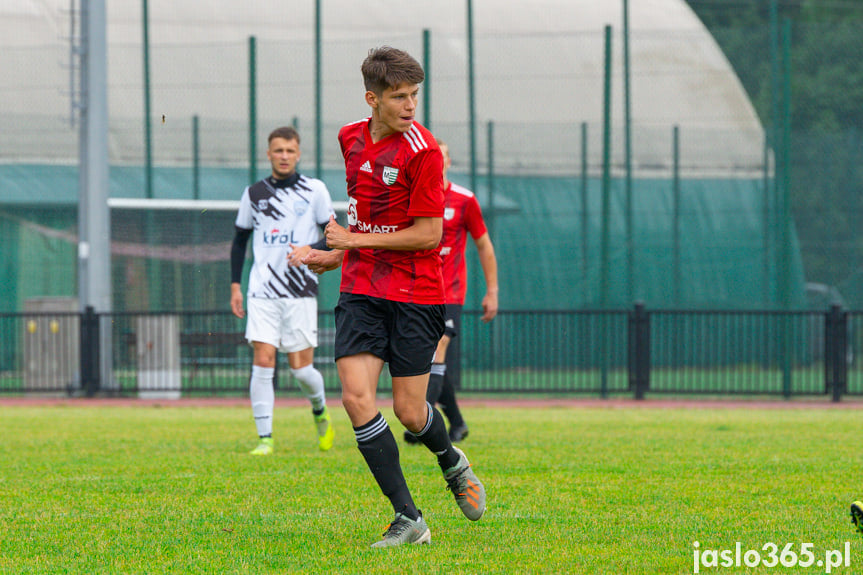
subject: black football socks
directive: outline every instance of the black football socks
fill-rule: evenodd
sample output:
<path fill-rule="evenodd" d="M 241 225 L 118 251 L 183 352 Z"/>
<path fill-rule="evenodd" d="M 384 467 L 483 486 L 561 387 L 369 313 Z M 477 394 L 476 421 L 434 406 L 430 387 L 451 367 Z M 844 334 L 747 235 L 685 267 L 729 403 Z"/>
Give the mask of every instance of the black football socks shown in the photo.
<path fill-rule="evenodd" d="M 429 416 L 426 424 L 423 430 L 416 434 L 417 438 L 431 451 L 437 456 L 440 467 L 445 471 L 458 463 L 459 457 L 458 453 L 453 449 L 452 443 L 449 437 L 442 414 L 429 403 L 427 403 Z"/>
<path fill-rule="evenodd" d="M 398 447 L 395 439 L 386 421 L 381 414 L 377 414 L 371 421 L 354 429 L 359 449 L 382 492 L 390 501 L 396 514 L 400 512 L 412 520 L 417 520 L 419 514 L 406 483 L 400 463 Z"/>

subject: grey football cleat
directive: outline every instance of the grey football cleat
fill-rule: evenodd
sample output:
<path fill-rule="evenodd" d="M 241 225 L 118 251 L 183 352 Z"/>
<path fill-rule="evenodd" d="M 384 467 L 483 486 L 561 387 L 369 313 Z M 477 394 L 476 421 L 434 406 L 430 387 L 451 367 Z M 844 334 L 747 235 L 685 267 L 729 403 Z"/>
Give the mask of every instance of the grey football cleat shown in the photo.
<path fill-rule="evenodd" d="M 407 544 L 429 544 L 431 541 L 431 532 L 421 514 L 416 521 L 412 520 L 401 513 L 397 513 L 394 519 L 387 527 L 382 539 L 370 546 L 375 548 L 397 546 Z"/>
<path fill-rule="evenodd" d="M 475 521 L 480 519 L 486 509 L 486 495 L 484 487 L 477 477 L 465 455 L 458 447 L 452 447 L 460 455 L 457 465 L 447 470 L 444 474 L 449 489 L 453 494 L 461 510 L 468 519 Z"/>

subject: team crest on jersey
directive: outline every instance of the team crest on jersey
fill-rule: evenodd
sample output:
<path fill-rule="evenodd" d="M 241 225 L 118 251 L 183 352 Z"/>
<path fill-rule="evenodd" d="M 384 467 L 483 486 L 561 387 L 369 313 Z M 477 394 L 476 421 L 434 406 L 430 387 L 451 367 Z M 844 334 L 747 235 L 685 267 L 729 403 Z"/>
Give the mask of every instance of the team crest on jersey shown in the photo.
<path fill-rule="evenodd" d="M 307 202 L 298 200 L 294 204 L 294 211 L 297 216 L 303 216 L 306 212 L 308 208 Z"/>
<path fill-rule="evenodd" d="M 454 208 L 445 208 L 444 215 L 444 219 L 449 220 L 450 220 L 454 217 L 455 213 L 455 212 Z"/>
<path fill-rule="evenodd" d="M 388 185 L 391 185 L 396 182 L 398 175 L 399 170 L 396 168 L 385 166 L 383 169 L 382 178 L 383 182 Z"/>
<path fill-rule="evenodd" d="M 268 200 L 266 199 L 261 199 L 257 201 L 258 209 L 261 211 L 265 211 L 268 207 Z"/>

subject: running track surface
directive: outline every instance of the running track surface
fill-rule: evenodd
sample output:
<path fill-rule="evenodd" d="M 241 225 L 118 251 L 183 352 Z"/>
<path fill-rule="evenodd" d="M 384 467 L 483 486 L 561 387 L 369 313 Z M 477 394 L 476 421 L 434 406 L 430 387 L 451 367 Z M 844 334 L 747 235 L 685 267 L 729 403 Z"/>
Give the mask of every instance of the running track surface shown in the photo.
<path fill-rule="evenodd" d="M 459 398 L 460 406 L 470 408 L 483 407 L 506 408 L 593 408 L 616 409 L 844 409 L 863 410 L 863 397 L 843 398 L 841 402 L 833 403 L 829 397 L 819 398 L 770 399 L 686 398 L 664 398 L 637 400 L 629 398 L 529 398 L 488 396 Z M 216 407 L 249 406 L 249 398 L 221 398 L 142 399 L 136 398 L 82 398 L 37 396 L 19 397 L 4 397 L 0 394 L 0 407 L 33 406 L 118 407 Z M 299 398 L 276 398 L 276 406 L 308 406 L 307 399 Z M 392 400 L 384 396 L 377 401 L 381 407 L 392 407 Z M 328 397 L 328 403 L 331 407 L 342 406 L 338 397 Z"/>

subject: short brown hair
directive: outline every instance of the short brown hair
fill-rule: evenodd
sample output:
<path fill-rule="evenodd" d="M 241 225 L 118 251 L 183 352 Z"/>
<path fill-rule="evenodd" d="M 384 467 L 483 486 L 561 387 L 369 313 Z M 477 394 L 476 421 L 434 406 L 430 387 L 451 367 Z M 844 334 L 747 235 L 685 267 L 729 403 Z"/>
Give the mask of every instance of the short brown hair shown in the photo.
<path fill-rule="evenodd" d="M 268 144 L 272 142 L 273 139 L 280 138 L 290 141 L 291 140 L 296 140 L 299 145 L 300 141 L 300 137 L 298 131 L 294 128 L 290 126 L 283 126 L 275 129 L 268 135 Z"/>
<path fill-rule="evenodd" d="M 424 80 L 425 76 L 422 66 L 411 56 L 405 51 L 387 46 L 371 49 L 361 68 L 365 89 L 379 95 L 387 88 L 394 88 L 403 83 L 412 84 L 421 84 Z"/>

